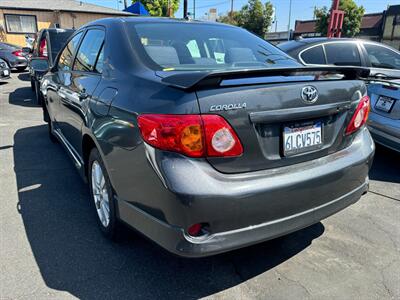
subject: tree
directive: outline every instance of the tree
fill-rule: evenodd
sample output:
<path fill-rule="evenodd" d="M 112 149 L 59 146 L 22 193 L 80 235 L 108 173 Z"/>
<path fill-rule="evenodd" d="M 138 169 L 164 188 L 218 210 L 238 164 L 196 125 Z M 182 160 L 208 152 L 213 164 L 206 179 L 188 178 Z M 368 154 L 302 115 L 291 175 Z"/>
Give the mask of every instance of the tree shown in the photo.
<path fill-rule="evenodd" d="M 171 17 L 173 17 L 175 12 L 178 10 L 180 0 L 140 0 L 140 1 L 146 8 L 151 16 L 168 16 L 168 2 L 170 2 L 171 13 Z M 137 0 L 133 0 L 134 3 Z"/>
<path fill-rule="evenodd" d="M 259 0 L 249 0 L 247 4 L 243 6 L 239 12 L 233 12 L 233 14 L 228 14 L 227 16 L 223 16 L 218 19 L 219 22 L 221 22 L 239 26 L 244 28 L 252 32 L 261 37 L 264 37 L 272 23 L 273 9 L 273 5 L 269 1 L 264 4 Z"/>
<path fill-rule="evenodd" d="M 342 36 L 347 37 L 353 37 L 360 32 L 361 21 L 364 14 L 365 10 L 363 6 L 357 6 L 354 0 L 340 0 L 339 9 L 344 11 L 345 15 L 344 16 L 342 32 Z M 316 20 L 316 31 L 320 33 L 325 36 L 327 35 L 328 25 L 330 12 L 327 7 L 323 7 L 315 9 Z"/>

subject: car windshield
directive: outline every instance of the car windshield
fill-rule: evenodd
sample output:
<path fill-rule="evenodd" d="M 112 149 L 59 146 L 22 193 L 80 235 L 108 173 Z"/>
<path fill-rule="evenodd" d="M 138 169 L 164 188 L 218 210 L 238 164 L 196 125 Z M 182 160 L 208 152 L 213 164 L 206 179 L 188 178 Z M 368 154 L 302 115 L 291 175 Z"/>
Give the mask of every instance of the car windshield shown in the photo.
<path fill-rule="evenodd" d="M 140 51 L 151 58 L 153 64 L 164 70 L 223 70 L 238 69 L 291 67 L 300 65 L 283 52 L 260 38 L 240 28 L 209 24 L 189 23 L 161 23 L 152 23 L 130 24 L 130 30 L 136 35 Z"/>

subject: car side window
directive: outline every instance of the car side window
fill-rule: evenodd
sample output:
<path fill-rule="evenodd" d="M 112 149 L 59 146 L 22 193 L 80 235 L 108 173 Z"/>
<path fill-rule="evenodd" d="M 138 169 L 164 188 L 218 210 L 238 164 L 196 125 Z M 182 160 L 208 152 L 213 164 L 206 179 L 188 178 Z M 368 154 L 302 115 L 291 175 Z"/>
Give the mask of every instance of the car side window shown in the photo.
<path fill-rule="evenodd" d="M 372 67 L 381 68 L 396 69 L 400 69 L 400 54 L 397 53 L 385 47 L 380 46 L 372 44 L 364 44 L 364 46 L 367 52 L 369 60 L 370 60 Z"/>
<path fill-rule="evenodd" d="M 75 53 L 80 40 L 83 33 L 81 32 L 80 32 L 71 39 L 71 40 L 64 49 L 61 54 L 57 66 L 58 70 L 67 71 L 71 70 L 73 59 Z"/>
<path fill-rule="evenodd" d="M 103 30 L 97 29 L 91 29 L 87 31 L 87 32 L 81 44 L 76 56 L 73 68 L 74 71 L 80 71 L 91 72 L 95 71 L 95 65 L 104 41 L 105 34 Z"/>
<path fill-rule="evenodd" d="M 346 66 L 350 65 L 355 66 L 361 66 L 361 61 L 359 51 L 356 43 L 329 43 L 324 45 L 326 53 L 328 65 L 329 64 L 340 66 Z"/>
<path fill-rule="evenodd" d="M 320 45 L 321 46 L 316 46 L 308 49 L 303 52 L 300 56 L 304 63 L 309 64 L 326 64 L 324 52 L 322 46 Z"/>

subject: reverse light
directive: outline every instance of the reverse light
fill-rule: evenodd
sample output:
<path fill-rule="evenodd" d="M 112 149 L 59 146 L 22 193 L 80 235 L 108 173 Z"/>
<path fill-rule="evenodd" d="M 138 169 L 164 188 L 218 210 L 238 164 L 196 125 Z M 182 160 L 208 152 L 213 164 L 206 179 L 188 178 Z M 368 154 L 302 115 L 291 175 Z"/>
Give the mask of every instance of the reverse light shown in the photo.
<path fill-rule="evenodd" d="M 143 114 L 138 117 L 138 125 L 142 136 L 145 142 L 156 148 L 163 150 L 177 152 L 190 157 L 217 157 L 238 156 L 242 154 L 243 150 L 242 146 L 235 132 L 225 119 L 218 115 L 178 115 L 156 114 Z"/>
<path fill-rule="evenodd" d="M 368 118 L 370 107 L 370 100 L 369 96 L 364 96 L 360 101 L 355 111 L 347 128 L 346 129 L 346 135 L 352 134 L 353 133 L 363 126 L 366 122 Z"/>

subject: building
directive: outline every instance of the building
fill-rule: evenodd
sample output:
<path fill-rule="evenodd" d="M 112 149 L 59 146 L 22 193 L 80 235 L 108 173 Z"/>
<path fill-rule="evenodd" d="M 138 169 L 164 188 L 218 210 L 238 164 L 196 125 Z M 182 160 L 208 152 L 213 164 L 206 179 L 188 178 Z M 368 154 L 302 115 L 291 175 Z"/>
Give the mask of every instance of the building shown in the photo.
<path fill-rule="evenodd" d="M 371 40 L 385 43 L 397 49 L 400 49 L 400 5 L 393 5 L 388 7 L 388 9 L 380 13 L 365 14 L 362 19 L 359 33 L 356 37 L 358 38 Z M 316 20 L 307 20 L 303 21 L 297 20 L 295 23 L 295 29 L 292 37 L 295 39 L 302 37 L 302 38 L 317 37 L 321 36 L 321 33 L 316 32 Z"/>
<path fill-rule="evenodd" d="M 381 37 L 382 26 L 383 24 L 384 13 L 375 13 L 371 14 L 365 14 L 362 19 L 360 28 L 360 32 L 357 36 L 361 38 L 379 41 Z M 294 38 L 304 37 L 302 38 L 317 37 L 321 37 L 321 33 L 317 32 L 315 27 L 316 25 L 316 20 L 310 20 L 302 21 L 296 20 L 295 25 Z"/>
<path fill-rule="evenodd" d="M 289 34 L 290 36 L 289 38 L 288 35 L 288 31 L 270 32 L 266 33 L 265 38 L 267 41 L 275 45 L 289 40 L 293 38 L 292 37 L 293 31 L 291 30 Z"/>
<path fill-rule="evenodd" d="M 107 17 L 118 16 L 129 16 L 134 14 L 126 12 L 73 0 L 0 0 L 0 41 L 2 41 L 22 46 L 26 46 L 26 36 L 32 37 L 38 31 L 44 28 L 54 27 L 65 28 L 77 28 L 93 20 Z"/>
<path fill-rule="evenodd" d="M 400 5 L 395 5 L 389 7 L 385 14 L 382 38 L 381 41 L 384 43 L 388 44 L 397 49 L 400 50 Z"/>

